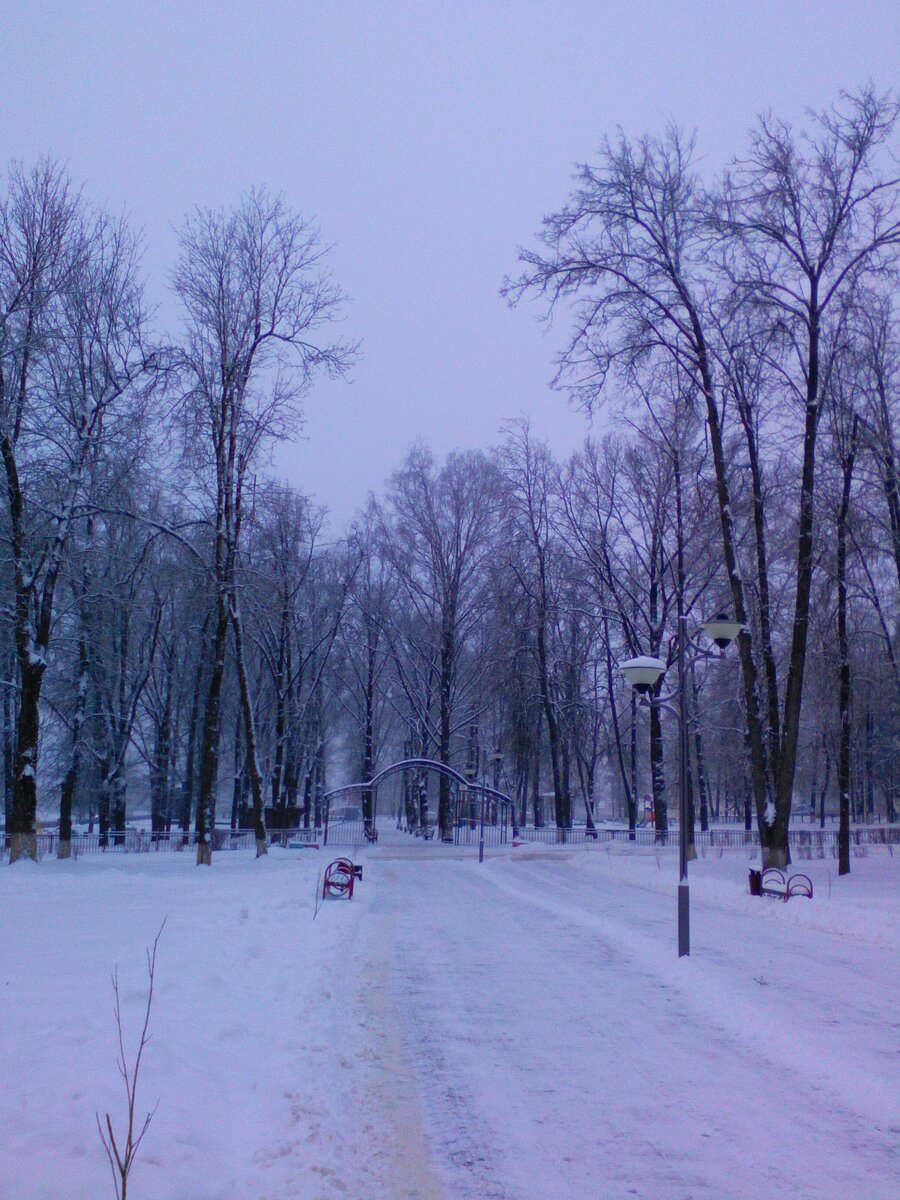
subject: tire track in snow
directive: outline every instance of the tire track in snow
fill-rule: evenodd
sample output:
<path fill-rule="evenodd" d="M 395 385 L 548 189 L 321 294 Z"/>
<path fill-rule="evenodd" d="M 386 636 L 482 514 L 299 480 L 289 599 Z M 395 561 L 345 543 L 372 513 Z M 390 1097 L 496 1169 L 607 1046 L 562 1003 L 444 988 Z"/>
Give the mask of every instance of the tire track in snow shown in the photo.
<path fill-rule="evenodd" d="M 417 1076 L 425 1093 L 430 1140 L 439 1156 L 450 1168 L 448 1172 L 453 1200 L 513 1200 L 499 1177 L 499 1172 L 487 1143 L 475 1133 L 481 1124 L 480 1116 L 461 1078 L 453 1076 L 440 1044 L 439 1022 L 427 1019 L 412 1038 L 407 1032 L 407 1050 L 414 1062 Z M 406 942 L 400 944 L 402 966 L 397 969 L 397 979 L 403 1000 L 421 1011 L 436 994 L 433 976 L 420 961 L 414 962 L 414 946 Z"/>
<path fill-rule="evenodd" d="M 413 864 L 399 870 L 395 902 L 398 932 L 392 980 L 411 1058 L 417 1072 L 435 1155 L 444 1163 L 452 1200 L 498 1196 L 515 1200 L 571 1200 L 587 1196 L 679 1200 L 713 1197 L 746 1198 L 782 1184 L 786 1161 L 797 1200 L 821 1200 L 822 1195 L 856 1195 L 857 1174 L 867 1176 L 866 1200 L 884 1200 L 897 1194 L 885 1183 L 897 1161 L 882 1132 L 872 1131 L 864 1112 L 822 1094 L 821 1079 L 798 1079 L 780 1059 L 777 1045 L 797 1032 L 769 1027 L 761 1040 L 752 1011 L 757 986 L 714 964 L 674 959 L 671 918 L 663 900 L 630 905 L 639 896 L 616 880 L 600 880 L 588 895 L 573 888 L 563 863 L 536 872 L 500 860 L 482 868 L 466 863 Z M 753 1132 L 762 1126 L 792 1131 L 777 1163 Z M 719 1022 L 716 1008 L 738 1001 L 754 1029 Z M 835 1161 L 826 1151 L 841 1146 Z"/>
<path fill-rule="evenodd" d="M 401 1017 L 393 1002 L 389 967 L 396 936 L 395 921 L 389 898 L 396 884 L 393 870 L 388 866 L 382 887 L 374 889 L 369 937 L 358 944 L 358 970 L 353 973 L 353 999 L 348 996 L 344 1011 L 358 1014 L 353 1042 L 359 1077 L 353 1086 L 355 1115 L 366 1143 L 360 1150 L 368 1157 L 367 1187 L 365 1195 L 382 1200 L 447 1200 L 445 1190 L 435 1175 L 429 1156 L 417 1080 L 417 1069 L 408 1052 Z"/>

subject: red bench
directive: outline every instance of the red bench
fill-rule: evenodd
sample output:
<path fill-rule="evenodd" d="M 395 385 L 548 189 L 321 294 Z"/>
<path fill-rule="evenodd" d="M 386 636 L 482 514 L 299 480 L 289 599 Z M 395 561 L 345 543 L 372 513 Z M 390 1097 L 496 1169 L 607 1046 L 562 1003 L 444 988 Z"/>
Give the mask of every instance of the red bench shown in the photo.
<path fill-rule="evenodd" d="M 362 878 L 362 867 L 345 858 L 338 858 L 329 864 L 324 873 L 322 897 L 332 896 L 337 897 L 347 895 L 348 899 L 352 899 L 355 880 Z"/>

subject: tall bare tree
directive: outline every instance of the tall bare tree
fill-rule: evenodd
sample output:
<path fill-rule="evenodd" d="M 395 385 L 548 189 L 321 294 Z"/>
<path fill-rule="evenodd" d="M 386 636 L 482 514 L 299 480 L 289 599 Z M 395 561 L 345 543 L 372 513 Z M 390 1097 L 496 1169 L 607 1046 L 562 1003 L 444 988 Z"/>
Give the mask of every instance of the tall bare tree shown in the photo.
<path fill-rule="evenodd" d="M 210 671 L 201 744 L 197 811 L 198 863 L 211 863 L 210 828 L 217 788 L 221 699 L 229 625 L 233 636 L 258 855 L 266 852 L 263 787 L 240 601 L 235 583 L 248 478 L 262 448 L 273 439 L 294 435 L 300 416 L 300 402 L 316 375 L 343 376 L 353 358 L 353 347 L 346 342 L 323 340 L 319 335 L 340 313 L 343 298 L 326 271 L 327 251 L 316 229 L 261 188 L 246 194 L 235 209 L 226 212 L 198 211 L 184 225 L 174 287 L 184 309 L 186 332 L 180 358 L 188 389 L 185 411 L 191 449 L 209 470 L 214 531 L 212 572 L 216 591 L 216 609 L 210 648 Z"/>
<path fill-rule="evenodd" d="M 693 165 L 693 142 L 672 128 L 662 137 L 602 144 L 598 166 L 583 165 L 569 206 L 544 220 L 543 251 L 523 251 L 524 273 L 504 291 L 513 302 L 531 292 L 545 297 L 551 306 L 574 303 L 575 329 L 560 358 L 557 382 L 588 408 L 598 403 L 611 378 L 640 393 L 640 379 L 666 360 L 688 390 L 702 399 L 712 459 L 723 555 L 735 617 L 746 628 L 738 640 L 753 788 L 766 865 L 785 865 L 808 634 L 813 555 L 816 444 L 829 339 L 847 299 L 866 277 L 884 268 L 900 239 L 897 180 L 880 168 L 884 145 L 896 121 L 896 104 L 867 89 L 812 119 L 812 133 L 796 137 L 785 124 L 763 118 L 753 136 L 750 155 L 729 174 L 717 197 L 706 192 Z M 744 576 L 756 565 L 743 560 L 729 441 L 729 366 L 736 338 L 745 339 L 745 316 L 756 332 L 751 354 L 764 356 L 780 379 L 779 417 L 799 440 L 801 469 L 798 485 L 790 652 L 783 695 L 778 685 L 776 655 L 754 650 L 750 629 L 760 629 L 760 612 L 751 609 L 766 592 L 764 576 L 748 591 Z M 737 428 L 754 429 L 761 413 L 757 410 Z"/>
<path fill-rule="evenodd" d="M 395 655 L 403 687 L 419 719 L 432 726 L 439 762 L 450 764 L 452 734 L 467 721 L 485 665 L 466 658 L 465 650 L 488 604 L 487 570 L 494 543 L 497 494 L 495 469 L 481 452 L 451 453 L 439 468 L 427 448 L 419 445 L 411 451 L 404 464 L 392 477 L 381 519 L 384 552 L 395 572 L 415 626 L 408 655 Z M 439 822 L 442 838 L 453 835 L 449 779 L 440 776 Z M 437 714 L 432 722 L 431 698 L 436 690 Z"/>
<path fill-rule="evenodd" d="M 15 165 L 10 172 L 8 193 L 0 205 L 0 444 L 6 499 L 3 513 L 13 573 L 15 646 L 20 684 L 10 850 L 12 860 L 37 854 L 35 831 L 40 700 L 53 625 L 55 597 L 70 533 L 83 508 L 89 464 L 114 426 L 116 413 L 144 379 L 149 360 L 145 344 L 145 320 L 135 241 L 125 224 L 90 208 L 57 165 L 46 161 L 29 171 Z"/>

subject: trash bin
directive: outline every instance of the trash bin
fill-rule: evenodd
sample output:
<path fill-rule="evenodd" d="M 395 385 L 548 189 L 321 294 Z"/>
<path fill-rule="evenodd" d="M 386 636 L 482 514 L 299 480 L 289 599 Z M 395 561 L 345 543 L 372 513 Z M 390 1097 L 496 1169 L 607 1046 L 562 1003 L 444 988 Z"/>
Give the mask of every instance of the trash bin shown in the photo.
<path fill-rule="evenodd" d="M 749 888 L 751 896 L 762 896 L 762 871 L 750 868 L 749 873 Z"/>

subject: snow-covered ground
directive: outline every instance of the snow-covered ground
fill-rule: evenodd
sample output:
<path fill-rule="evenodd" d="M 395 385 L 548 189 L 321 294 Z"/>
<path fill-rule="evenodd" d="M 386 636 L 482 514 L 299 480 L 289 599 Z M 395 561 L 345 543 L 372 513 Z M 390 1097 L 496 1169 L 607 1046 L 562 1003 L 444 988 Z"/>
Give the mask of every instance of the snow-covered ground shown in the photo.
<path fill-rule="evenodd" d="M 357 852 L 365 873 L 352 902 L 329 900 L 313 919 L 318 877 L 329 852 L 275 850 L 263 861 L 241 852 L 217 854 L 213 869 L 197 869 L 190 854 L 112 855 L 0 868 L 0 1197 L 4 1200 L 100 1200 L 114 1191 L 94 1120 L 97 1110 L 123 1121 L 109 974 L 118 966 L 129 1047 L 137 1040 L 146 984 L 145 951 L 161 925 L 155 999 L 138 1103 L 142 1113 L 159 1102 L 129 1187 L 129 1200 L 620 1200 L 758 1200 L 895 1200 L 900 1194 L 900 856 L 873 850 L 839 881 L 833 860 L 794 864 L 815 880 L 815 899 L 780 903 L 747 895 L 748 854 L 732 851 L 692 863 L 692 958 L 676 958 L 675 852 L 616 848 L 505 848 L 478 860 L 465 851 L 383 834 L 379 847 Z"/>

